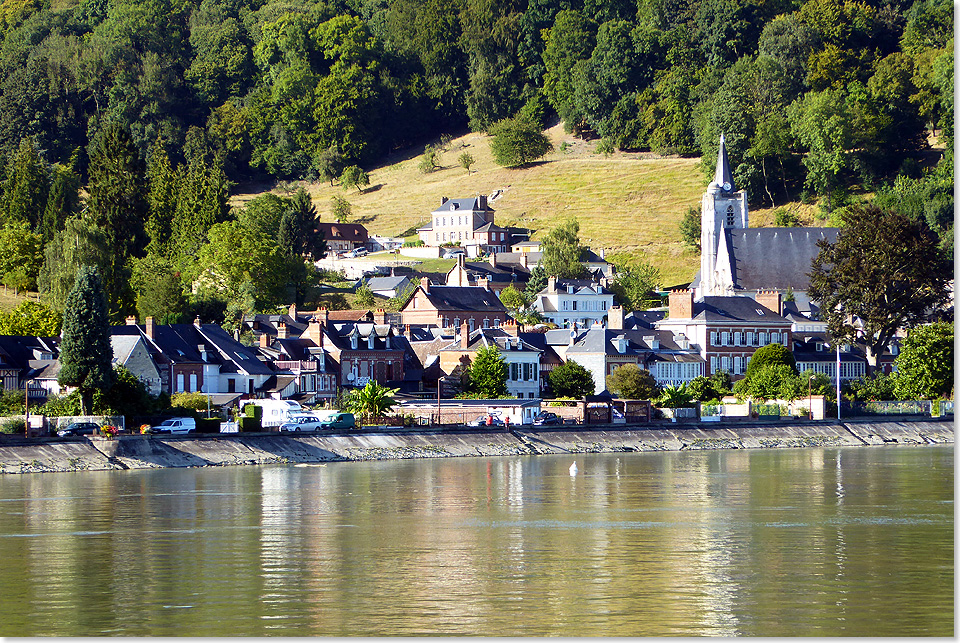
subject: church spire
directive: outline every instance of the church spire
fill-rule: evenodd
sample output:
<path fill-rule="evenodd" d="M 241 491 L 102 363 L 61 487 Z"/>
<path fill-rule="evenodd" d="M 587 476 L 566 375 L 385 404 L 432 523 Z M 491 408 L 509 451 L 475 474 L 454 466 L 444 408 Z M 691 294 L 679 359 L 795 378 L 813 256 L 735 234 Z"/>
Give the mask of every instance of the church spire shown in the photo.
<path fill-rule="evenodd" d="M 725 146 L 725 137 L 721 133 L 718 157 L 714 182 L 726 192 L 736 191 L 733 181 Z"/>

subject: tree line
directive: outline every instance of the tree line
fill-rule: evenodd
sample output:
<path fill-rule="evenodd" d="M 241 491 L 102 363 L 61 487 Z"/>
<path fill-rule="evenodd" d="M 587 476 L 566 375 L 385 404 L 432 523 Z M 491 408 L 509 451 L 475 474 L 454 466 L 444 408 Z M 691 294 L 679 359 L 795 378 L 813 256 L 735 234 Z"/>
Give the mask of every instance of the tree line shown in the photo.
<path fill-rule="evenodd" d="M 209 0 L 94 0 L 52 4 L 26 0 L 0 8 L 0 153 L 11 154 L 28 137 L 51 163 L 69 164 L 84 178 L 98 132 L 115 121 L 126 125 L 143 157 L 158 138 L 179 163 L 198 146 L 209 145 L 221 156 L 228 177 L 338 178 L 345 167 L 368 164 L 391 150 L 421 143 L 466 127 L 484 132 L 513 117 L 543 125 L 558 116 L 570 132 L 603 138 L 608 148 L 714 156 L 720 132 L 725 133 L 737 183 L 757 198 L 777 203 L 801 185 L 819 195 L 839 200 L 852 183 L 881 184 L 924 150 L 927 129 L 943 130 L 952 149 L 953 93 L 953 11 L 947 0 L 508 0 Z"/>

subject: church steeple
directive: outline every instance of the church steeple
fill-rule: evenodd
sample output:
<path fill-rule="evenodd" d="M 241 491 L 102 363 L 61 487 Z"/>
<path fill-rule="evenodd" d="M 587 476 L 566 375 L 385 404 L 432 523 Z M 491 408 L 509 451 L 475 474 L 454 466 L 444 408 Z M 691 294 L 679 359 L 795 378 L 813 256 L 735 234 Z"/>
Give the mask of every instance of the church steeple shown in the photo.
<path fill-rule="evenodd" d="M 729 162 L 725 146 L 725 136 L 721 134 L 714 182 L 725 192 L 732 192 L 736 191 L 732 176 L 730 169 Z"/>

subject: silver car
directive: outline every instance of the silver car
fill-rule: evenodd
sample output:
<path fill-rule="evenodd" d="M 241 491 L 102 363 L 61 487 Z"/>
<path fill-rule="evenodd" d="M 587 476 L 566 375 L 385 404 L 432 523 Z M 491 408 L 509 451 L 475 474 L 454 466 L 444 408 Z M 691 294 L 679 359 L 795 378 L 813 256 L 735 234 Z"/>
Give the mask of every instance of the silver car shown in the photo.
<path fill-rule="evenodd" d="M 292 416 L 278 428 L 282 431 L 296 432 L 303 431 L 315 431 L 321 428 L 322 421 L 319 416 L 306 414 L 300 415 Z"/>

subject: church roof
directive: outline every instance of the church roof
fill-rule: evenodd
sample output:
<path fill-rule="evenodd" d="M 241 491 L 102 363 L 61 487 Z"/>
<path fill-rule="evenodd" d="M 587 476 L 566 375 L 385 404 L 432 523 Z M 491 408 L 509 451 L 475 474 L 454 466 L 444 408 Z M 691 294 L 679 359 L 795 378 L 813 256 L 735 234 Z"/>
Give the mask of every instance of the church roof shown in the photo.
<path fill-rule="evenodd" d="M 793 227 L 789 228 L 761 228 L 727 229 L 728 240 L 733 258 L 733 280 L 739 290 L 784 290 L 788 288 L 803 291 L 808 289 L 812 261 L 819 252 L 817 241 L 824 239 L 833 244 L 836 240 L 838 228 L 814 228 Z"/>

